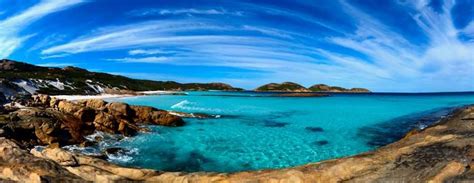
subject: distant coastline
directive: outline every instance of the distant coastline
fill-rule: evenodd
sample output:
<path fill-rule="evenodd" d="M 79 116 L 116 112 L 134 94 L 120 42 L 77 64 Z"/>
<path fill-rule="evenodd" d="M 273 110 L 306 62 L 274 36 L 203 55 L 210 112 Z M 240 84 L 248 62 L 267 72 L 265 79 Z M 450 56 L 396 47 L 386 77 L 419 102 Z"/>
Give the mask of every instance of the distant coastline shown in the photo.
<path fill-rule="evenodd" d="M 286 92 L 305 93 L 316 92 L 337 93 L 371 93 L 371 91 L 367 89 L 363 88 L 355 88 L 347 89 L 342 87 L 336 86 L 330 86 L 323 84 L 317 84 L 307 88 L 299 84 L 292 82 L 285 82 L 281 83 L 271 83 L 263 85 L 255 89 L 254 91 L 261 92 Z"/>

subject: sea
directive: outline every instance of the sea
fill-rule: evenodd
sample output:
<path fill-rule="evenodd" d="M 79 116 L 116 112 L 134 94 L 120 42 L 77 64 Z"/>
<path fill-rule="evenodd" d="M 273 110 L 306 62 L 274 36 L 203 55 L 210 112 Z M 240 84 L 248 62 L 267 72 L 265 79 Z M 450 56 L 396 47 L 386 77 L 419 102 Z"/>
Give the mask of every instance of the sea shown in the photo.
<path fill-rule="evenodd" d="M 165 171 L 197 172 L 201 171 L 216 172 L 234 172 L 254 170 L 284 168 L 341 157 L 349 156 L 369 151 L 401 139 L 411 129 L 423 129 L 446 117 L 457 108 L 474 103 L 474 93 L 387 93 L 343 94 L 333 93 L 326 97 L 279 97 L 272 93 L 208 91 L 210 92 L 186 92 L 186 95 L 166 95 L 144 96 L 108 99 L 115 102 L 125 102 L 129 104 L 151 106 L 164 110 L 213 115 L 210 119 L 185 118 L 186 125 L 179 127 L 147 126 L 152 131 L 125 138 L 108 137 L 96 147 L 100 151 L 109 148 L 121 149 L 118 153 L 109 155 L 107 160 L 122 165 L 132 167 L 148 168 Z"/>

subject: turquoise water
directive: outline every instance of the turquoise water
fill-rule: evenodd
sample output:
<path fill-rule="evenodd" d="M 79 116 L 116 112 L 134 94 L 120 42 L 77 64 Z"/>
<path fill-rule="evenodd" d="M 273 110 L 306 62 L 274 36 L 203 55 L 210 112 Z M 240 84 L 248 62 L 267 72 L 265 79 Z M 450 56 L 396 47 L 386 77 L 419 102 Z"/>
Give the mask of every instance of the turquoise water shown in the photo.
<path fill-rule="evenodd" d="M 118 157 L 111 158 L 111 161 L 128 166 L 151 168 L 159 170 L 192 172 L 199 171 L 232 172 L 238 171 L 288 167 L 365 152 L 396 140 L 413 127 L 422 128 L 449 112 L 451 108 L 468 104 L 474 104 L 474 93 L 440 94 L 336 94 L 329 97 L 300 98 L 282 97 L 270 97 L 266 94 L 221 92 L 190 92 L 189 95 L 144 96 L 118 99 L 112 99 L 132 104 L 153 106 L 161 109 L 194 113 L 202 113 L 220 115 L 218 119 L 185 119 L 187 125 L 175 128 L 152 126 L 152 132 L 140 134 L 135 137 L 124 139 L 108 146 L 121 147 L 130 151 Z"/>

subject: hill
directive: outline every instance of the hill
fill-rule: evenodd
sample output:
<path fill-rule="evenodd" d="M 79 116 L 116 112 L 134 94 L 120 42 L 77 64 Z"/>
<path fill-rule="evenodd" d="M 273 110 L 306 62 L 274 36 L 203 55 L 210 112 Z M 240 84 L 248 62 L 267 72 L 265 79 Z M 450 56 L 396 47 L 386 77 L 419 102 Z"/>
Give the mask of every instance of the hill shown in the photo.
<path fill-rule="evenodd" d="M 32 94 L 37 93 L 53 95 L 73 95 L 90 95 L 106 93 L 123 93 L 139 91 L 164 90 L 185 91 L 219 90 L 232 91 L 238 91 L 243 89 L 233 87 L 227 84 L 221 83 L 180 83 L 172 81 L 158 81 L 135 79 L 122 76 L 96 72 L 91 72 L 81 68 L 68 66 L 64 68 L 42 67 L 26 63 L 3 59 L 0 62 L 0 92 L 8 96 L 15 94 Z"/>
<path fill-rule="evenodd" d="M 260 91 L 279 92 L 311 92 L 311 91 L 304 87 L 296 83 L 290 82 L 284 82 L 279 84 L 277 83 L 270 83 L 259 87 L 254 91 Z"/>
<path fill-rule="evenodd" d="M 363 88 L 355 88 L 347 89 L 342 87 L 334 86 L 330 86 L 323 84 L 318 84 L 310 87 L 309 90 L 313 91 L 314 92 L 335 92 L 352 93 L 370 93 L 371 91 L 367 89 Z"/>
<path fill-rule="evenodd" d="M 329 86 L 324 84 L 320 84 L 314 85 L 309 88 L 307 88 L 299 84 L 291 82 L 284 82 L 279 84 L 277 83 L 271 83 L 263 85 L 255 89 L 255 91 L 259 91 L 264 92 L 262 91 L 271 92 L 330 92 L 351 93 L 370 93 L 371 91 L 367 89 L 363 88 L 355 88 L 347 89 L 342 87 L 336 86 Z"/>

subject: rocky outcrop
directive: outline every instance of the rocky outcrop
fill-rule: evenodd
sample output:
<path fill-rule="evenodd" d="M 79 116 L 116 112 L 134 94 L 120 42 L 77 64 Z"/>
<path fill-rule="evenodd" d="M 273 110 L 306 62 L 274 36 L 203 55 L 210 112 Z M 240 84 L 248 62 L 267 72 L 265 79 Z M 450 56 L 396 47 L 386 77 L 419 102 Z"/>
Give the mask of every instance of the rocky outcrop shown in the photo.
<path fill-rule="evenodd" d="M 276 83 L 270 83 L 259 87 L 254 91 L 267 92 L 318 92 L 351 93 L 370 93 L 371 91 L 367 89 L 363 88 L 357 88 L 347 89 L 342 87 L 334 86 L 330 86 L 323 84 L 318 84 L 314 85 L 309 88 L 305 88 L 305 87 L 296 83 L 290 82 L 285 82 L 280 84 Z M 295 97 L 299 95 L 295 94 L 289 94 L 287 95 Z M 306 98 L 309 94 L 307 95 L 301 95 Z"/>
<path fill-rule="evenodd" d="M 271 96 L 282 97 L 324 97 L 329 96 L 328 94 L 318 93 L 311 93 L 306 92 L 302 93 L 285 93 L 275 94 Z"/>
<path fill-rule="evenodd" d="M 147 131 L 147 129 L 139 126 L 143 124 L 150 124 L 168 126 L 182 126 L 185 122 L 178 116 L 172 115 L 169 112 L 150 107 L 138 106 L 133 106 L 123 103 L 108 103 L 102 100 L 86 100 L 74 102 L 65 100 L 60 100 L 44 95 L 35 95 L 30 101 L 26 102 L 27 106 L 20 109 L 13 109 L 5 114 L 0 114 L 0 123 L 1 131 L 0 135 L 13 140 L 23 147 L 31 147 L 37 145 L 45 145 L 58 144 L 61 146 L 71 144 L 79 144 L 85 141 L 84 136 L 91 134 L 95 131 L 101 131 L 113 134 L 121 134 L 126 136 L 130 136 L 140 131 Z"/>
<path fill-rule="evenodd" d="M 76 182 L 85 181 L 83 179 L 67 170 L 68 169 L 63 168 L 61 164 L 55 162 L 48 159 L 36 157 L 25 150 L 21 148 L 14 142 L 10 140 L 0 137 L 0 180 L 16 181 L 21 182 L 32 182 L 36 183 L 43 182 Z"/>
<path fill-rule="evenodd" d="M 284 82 L 279 84 L 277 83 L 271 83 L 258 87 L 255 91 L 277 92 L 311 92 L 311 91 L 304 87 L 296 83 L 290 82 Z"/>
<path fill-rule="evenodd" d="M 370 93 L 371 91 L 367 89 L 363 88 L 357 88 L 347 89 L 342 87 L 334 86 L 330 86 L 323 84 L 317 84 L 312 86 L 308 89 L 314 92 L 326 92 L 345 93 Z"/>

